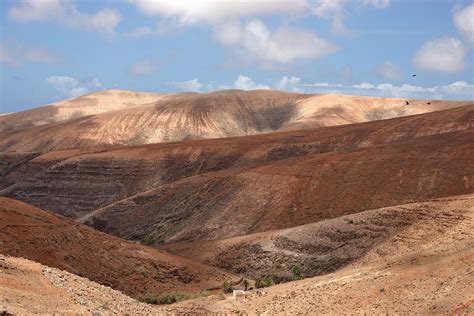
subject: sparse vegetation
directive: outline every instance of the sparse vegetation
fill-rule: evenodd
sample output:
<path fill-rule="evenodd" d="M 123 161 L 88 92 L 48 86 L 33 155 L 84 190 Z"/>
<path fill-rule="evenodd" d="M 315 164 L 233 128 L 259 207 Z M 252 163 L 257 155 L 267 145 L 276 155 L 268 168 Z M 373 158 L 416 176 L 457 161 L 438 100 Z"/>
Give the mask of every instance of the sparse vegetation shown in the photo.
<path fill-rule="evenodd" d="M 294 265 L 292 268 L 293 280 L 302 280 L 304 277 L 303 273 L 302 273 L 301 269 L 298 265 Z"/>
<path fill-rule="evenodd" d="M 171 304 L 182 301 L 202 297 L 208 296 L 210 294 L 204 290 L 203 292 L 196 294 L 190 293 L 174 292 L 164 293 L 159 295 L 149 294 L 143 294 L 138 296 L 137 299 L 138 300 L 145 303 L 152 304 L 160 305 L 167 304 Z"/>
<path fill-rule="evenodd" d="M 256 278 L 255 281 L 255 287 L 258 288 L 262 288 L 271 286 L 275 284 L 273 279 L 272 276 L 261 276 L 263 277 Z"/>
<path fill-rule="evenodd" d="M 250 286 L 250 282 L 246 279 L 244 279 L 243 282 L 244 290 L 247 291 Z"/>
<path fill-rule="evenodd" d="M 260 276 L 255 279 L 255 288 L 263 288 L 282 283 L 285 283 L 297 280 L 301 280 L 304 279 L 304 274 L 303 274 L 299 265 L 294 265 L 291 270 L 291 275 L 290 273 L 276 274 L 271 274 Z"/>
<path fill-rule="evenodd" d="M 232 293 L 234 289 L 231 281 L 224 281 L 222 285 L 222 289 L 224 293 Z"/>

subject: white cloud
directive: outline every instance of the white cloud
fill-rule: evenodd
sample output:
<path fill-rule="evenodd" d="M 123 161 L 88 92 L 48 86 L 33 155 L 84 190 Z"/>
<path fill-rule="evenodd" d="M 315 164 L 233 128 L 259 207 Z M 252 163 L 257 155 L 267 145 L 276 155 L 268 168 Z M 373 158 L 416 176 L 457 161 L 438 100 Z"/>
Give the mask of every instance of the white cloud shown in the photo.
<path fill-rule="evenodd" d="M 462 42 L 458 39 L 450 37 L 444 37 L 438 38 L 426 42 L 416 51 L 413 62 L 416 67 L 420 69 L 449 73 L 458 72 L 464 68 L 464 58 L 466 54 L 466 50 Z"/>
<path fill-rule="evenodd" d="M 203 0 L 199 1 L 191 0 L 162 0 L 158 1 L 142 0 L 130 0 L 140 11 L 148 15 L 158 15 L 165 18 L 176 19 L 182 24 L 189 24 L 201 22 L 212 23 L 220 23 L 232 19 L 237 19 L 243 17 L 267 15 L 274 15 L 303 14 L 308 7 L 309 2 L 306 0 L 281 0 L 277 1 L 269 0 L 244 1 L 234 0 L 229 0 L 225 1 L 219 0 Z"/>
<path fill-rule="evenodd" d="M 474 46 L 474 4 L 472 4 L 467 6 L 460 10 L 456 11 L 453 18 L 454 20 L 454 24 L 465 40 L 468 43 L 472 46 Z"/>
<path fill-rule="evenodd" d="M 276 81 L 274 85 L 270 85 L 257 83 L 250 77 L 241 74 L 240 73 L 234 82 L 221 84 L 216 86 L 214 82 L 209 82 L 205 83 L 201 82 L 197 79 L 179 82 L 170 82 L 167 84 L 181 91 L 187 91 L 202 92 L 213 91 L 217 89 L 231 89 L 250 90 L 273 89 L 277 89 L 295 92 L 301 92 L 303 91 L 299 88 L 301 80 L 299 77 L 291 76 L 283 76 L 280 80 Z"/>
<path fill-rule="evenodd" d="M 244 90 L 253 90 L 266 89 L 270 89 L 270 87 L 266 85 L 257 84 L 249 77 L 241 75 L 240 74 L 236 80 L 235 80 L 234 84 L 234 88 Z"/>
<path fill-rule="evenodd" d="M 328 93 L 335 93 L 357 95 L 365 95 L 385 97 L 410 98 L 429 99 L 441 99 L 464 100 L 470 100 L 474 99 L 474 85 L 463 81 L 458 81 L 447 85 L 428 87 L 424 87 L 406 84 L 401 85 L 399 86 L 385 83 L 377 85 L 375 85 L 368 83 L 363 83 L 352 85 L 346 85 L 326 83 L 325 82 L 309 84 L 302 84 L 309 92 Z"/>
<path fill-rule="evenodd" d="M 286 64 L 292 63 L 301 59 L 312 59 L 321 57 L 332 53 L 336 51 L 337 47 L 324 39 L 318 37 L 312 33 L 299 29 L 284 26 L 278 28 L 272 32 L 261 20 L 253 20 L 244 25 L 242 25 L 236 22 L 223 25 L 222 28 L 217 28 L 215 32 L 215 38 L 222 44 L 237 49 L 240 55 L 252 62 L 256 62 L 260 64 L 269 64 L 273 63 Z"/>
<path fill-rule="evenodd" d="M 79 80 L 66 76 L 54 76 L 46 78 L 45 83 L 49 85 L 62 94 L 69 97 L 74 97 L 82 95 L 92 91 L 94 91 L 102 89 L 102 85 L 97 78 L 88 78 L 83 80 Z"/>
<path fill-rule="evenodd" d="M 157 1 L 145 0 L 128 0 L 134 5 L 143 13 L 149 15 L 157 15 L 165 19 L 173 20 L 173 24 L 187 25 L 198 23 L 206 23 L 216 25 L 224 24 L 229 21 L 237 21 L 243 18 L 255 18 L 263 16 L 286 16 L 284 17 L 305 16 L 309 12 L 318 17 L 324 19 L 331 21 L 332 29 L 334 33 L 342 35 L 352 34 L 353 33 L 345 24 L 345 20 L 348 10 L 346 8 L 347 4 L 359 6 L 372 6 L 378 9 L 385 9 L 389 4 L 391 0 L 281 0 L 277 1 L 269 0 L 255 0 L 251 1 L 231 0 L 204 0 L 200 1 L 190 0 L 161 0 Z"/>
<path fill-rule="evenodd" d="M 372 6 L 378 9 L 384 9 L 389 6 L 390 0 L 361 0 L 357 1 L 341 0 L 315 0 L 311 2 L 312 12 L 317 16 L 323 19 L 331 21 L 331 29 L 334 34 L 339 35 L 351 35 L 354 33 L 351 29 L 346 26 L 345 21 L 348 11 L 346 7 L 348 3 L 356 4 L 364 6 Z"/>
<path fill-rule="evenodd" d="M 20 66 L 26 63 L 42 63 L 51 64 L 59 62 L 61 59 L 58 55 L 49 50 L 45 48 L 37 47 L 26 47 L 22 45 L 15 43 L 8 43 L 10 44 L 1 43 L 0 48 L 0 62 L 4 63 L 11 66 Z"/>
<path fill-rule="evenodd" d="M 153 74 L 156 70 L 156 65 L 150 60 L 146 59 L 144 60 L 138 61 L 129 66 L 127 70 L 127 73 L 131 75 L 149 75 Z"/>
<path fill-rule="evenodd" d="M 79 29 L 83 29 L 109 35 L 114 34 L 116 26 L 121 22 L 121 14 L 116 9 L 103 9 L 91 14 L 80 12 L 76 7 L 73 0 L 21 0 L 9 10 L 8 15 L 11 19 L 19 22 L 48 21 L 53 21 L 71 27 Z"/>
<path fill-rule="evenodd" d="M 200 92 L 206 86 L 197 79 L 192 79 L 192 80 L 180 82 L 173 81 L 168 83 L 169 85 L 174 87 L 178 89 L 179 90 L 189 92 L 187 91 L 196 92 Z"/>
<path fill-rule="evenodd" d="M 297 86 L 300 86 L 301 78 L 294 76 L 289 77 L 287 76 L 283 76 L 277 83 L 276 87 L 280 90 L 296 92 L 303 92 L 303 90 Z"/>
<path fill-rule="evenodd" d="M 377 76 L 383 79 L 392 80 L 396 80 L 400 79 L 401 76 L 399 68 L 394 64 L 388 61 L 385 61 L 385 62 L 379 65 L 375 68 L 375 72 Z"/>

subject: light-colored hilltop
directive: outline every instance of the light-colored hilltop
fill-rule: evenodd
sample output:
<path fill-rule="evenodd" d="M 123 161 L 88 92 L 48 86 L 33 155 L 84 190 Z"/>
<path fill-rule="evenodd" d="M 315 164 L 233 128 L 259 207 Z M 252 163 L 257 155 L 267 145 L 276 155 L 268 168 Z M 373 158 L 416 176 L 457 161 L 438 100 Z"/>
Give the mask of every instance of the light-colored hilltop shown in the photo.
<path fill-rule="evenodd" d="M 113 90 L 105 90 L 84 95 L 56 102 L 43 106 L 15 113 L 4 113 L 0 119 L 0 132 L 21 129 L 53 123 L 86 116 L 135 107 L 155 102 L 169 98 L 173 94 L 163 94 L 111 89 Z"/>
<path fill-rule="evenodd" d="M 102 145 L 132 145 L 250 135 L 279 131 L 309 129 L 328 126 L 357 123 L 424 113 L 466 105 L 473 102 L 432 101 L 335 95 L 310 95 L 268 90 L 245 91 L 237 90 L 227 90 L 207 93 L 161 94 L 147 94 L 116 90 L 109 90 L 96 93 L 32 110 L 8 115 L 0 117 L 0 136 L 0 151 L 46 151 L 62 149 L 84 148 Z"/>

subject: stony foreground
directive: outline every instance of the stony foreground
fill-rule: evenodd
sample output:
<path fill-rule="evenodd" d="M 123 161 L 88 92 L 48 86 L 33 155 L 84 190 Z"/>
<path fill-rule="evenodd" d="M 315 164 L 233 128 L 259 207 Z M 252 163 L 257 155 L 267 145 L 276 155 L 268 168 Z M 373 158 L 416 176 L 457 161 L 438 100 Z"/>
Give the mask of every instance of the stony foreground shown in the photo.
<path fill-rule="evenodd" d="M 208 297 L 165 306 L 152 306 L 140 303 L 114 290 L 61 270 L 50 268 L 22 258 L 0 256 L 0 307 L 11 313 L 28 314 L 35 313 L 88 314 L 92 313 L 111 314 L 239 314 L 243 312 L 250 315 L 305 314 L 377 314 L 381 313 L 438 314 L 473 314 L 474 308 L 474 194 L 442 199 L 430 202 L 438 204 L 429 220 L 423 220 L 395 233 L 389 238 L 370 250 L 367 254 L 352 264 L 333 273 L 250 292 L 245 298 L 235 300 L 229 295 L 212 295 Z M 416 202 L 412 205 L 400 205 L 407 212 L 418 212 Z"/>

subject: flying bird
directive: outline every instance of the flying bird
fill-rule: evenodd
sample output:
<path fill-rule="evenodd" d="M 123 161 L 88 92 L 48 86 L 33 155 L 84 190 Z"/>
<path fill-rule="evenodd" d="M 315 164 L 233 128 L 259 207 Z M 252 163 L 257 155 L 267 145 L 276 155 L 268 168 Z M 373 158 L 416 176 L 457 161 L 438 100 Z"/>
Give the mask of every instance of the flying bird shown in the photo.
<path fill-rule="evenodd" d="M 416 77 L 416 74 L 413 74 L 412 77 Z"/>

